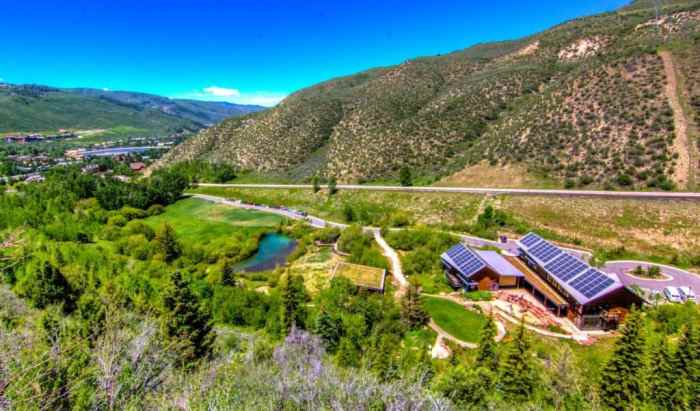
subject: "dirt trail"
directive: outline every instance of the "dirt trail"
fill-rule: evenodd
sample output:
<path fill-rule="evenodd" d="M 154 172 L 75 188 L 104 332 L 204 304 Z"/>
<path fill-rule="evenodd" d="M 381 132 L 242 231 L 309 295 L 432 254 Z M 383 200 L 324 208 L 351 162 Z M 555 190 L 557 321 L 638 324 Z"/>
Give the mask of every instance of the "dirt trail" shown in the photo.
<path fill-rule="evenodd" d="M 672 55 L 670 51 L 661 51 L 659 54 L 662 59 L 667 80 L 665 91 L 672 109 L 674 120 L 676 137 L 673 144 L 673 149 L 679 156 L 676 168 L 674 174 L 674 181 L 678 184 L 679 188 L 686 188 L 689 182 L 690 166 L 690 144 L 688 136 L 688 122 L 681 104 L 678 92 L 678 80 L 674 64 Z"/>

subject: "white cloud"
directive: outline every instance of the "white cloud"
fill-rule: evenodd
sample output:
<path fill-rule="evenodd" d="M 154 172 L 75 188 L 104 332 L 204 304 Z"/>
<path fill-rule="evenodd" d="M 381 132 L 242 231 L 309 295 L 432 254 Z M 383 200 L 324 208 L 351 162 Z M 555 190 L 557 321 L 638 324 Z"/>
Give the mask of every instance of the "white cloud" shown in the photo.
<path fill-rule="evenodd" d="M 214 86 L 210 86 L 199 90 L 177 94 L 169 97 L 175 98 L 190 99 L 208 101 L 217 101 L 228 102 L 237 104 L 258 105 L 268 107 L 274 106 L 287 97 L 286 93 L 260 91 L 247 92 L 243 92 L 237 89 Z"/>
<path fill-rule="evenodd" d="M 204 89 L 204 93 L 205 92 L 214 96 L 219 97 L 239 97 L 241 93 L 236 89 L 213 86 L 211 86 Z"/>

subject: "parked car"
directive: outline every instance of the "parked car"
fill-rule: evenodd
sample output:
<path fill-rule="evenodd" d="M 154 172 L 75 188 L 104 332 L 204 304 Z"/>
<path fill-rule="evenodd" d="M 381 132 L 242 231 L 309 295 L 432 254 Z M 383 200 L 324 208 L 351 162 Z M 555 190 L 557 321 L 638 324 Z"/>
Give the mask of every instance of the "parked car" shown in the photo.
<path fill-rule="evenodd" d="M 684 286 L 678 288 L 682 296 L 685 301 L 689 301 L 696 302 L 696 296 L 693 290 L 686 286 Z"/>
<path fill-rule="evenodd" d="M 677 287 L 669 286 L 664 289 L 664 294 L 668 300 L 668 301 L 676 303 L 680 303 L 683 302 L 683 298 L 681 294 L 681 293 Z"/>

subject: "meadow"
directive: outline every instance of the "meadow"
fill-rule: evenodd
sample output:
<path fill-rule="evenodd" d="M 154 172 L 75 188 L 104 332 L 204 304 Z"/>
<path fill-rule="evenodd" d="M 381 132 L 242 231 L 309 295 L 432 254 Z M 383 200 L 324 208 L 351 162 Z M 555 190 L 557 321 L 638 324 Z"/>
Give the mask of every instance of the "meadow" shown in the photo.
<path fill-rule="evenodd" d="M 178 237 L 183 241 L 205 244 L 222 237 L 230 236 L 243 231 L 257 232 L 261 229 L 268 231 L 275 231 L 283 221 L 282 217 L 272 214 L 248 210 L 242 210 L 211 203 L 199 199 L 189 198 L 180 201 L 167 207 L 164 213 L 144 220 L 145 223 L 155 229 L 166 223 L 172 225 Z"/>

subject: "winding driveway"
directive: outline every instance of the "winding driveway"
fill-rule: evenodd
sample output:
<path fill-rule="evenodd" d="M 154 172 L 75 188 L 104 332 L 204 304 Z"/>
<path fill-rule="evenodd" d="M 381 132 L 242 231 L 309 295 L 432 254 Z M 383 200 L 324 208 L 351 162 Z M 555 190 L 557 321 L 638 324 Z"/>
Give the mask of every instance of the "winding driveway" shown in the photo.
<path fill-rule="evenodd" d="M 602 268 L 603 271 L 615 274 L 619 277 L 623 284 L 627 286 L 636 285 L 643 288 L 659 291 L 661 291 L 668 286 L 688 286 L 696 292 L 700 292 L 700 275 L 675 267 L 647 262 L 637 261 L 608 261 Z M 663 279 L 649 279 L 638 277 L 628 273 L 633 270 L 638 266 L 647 269 L 648 267 L 657 266 L 661 269 L 662 273 L 670 277 Z"/>

